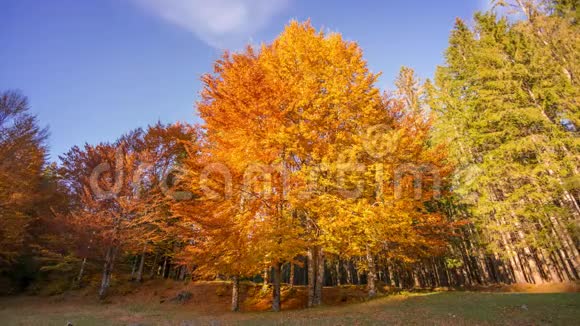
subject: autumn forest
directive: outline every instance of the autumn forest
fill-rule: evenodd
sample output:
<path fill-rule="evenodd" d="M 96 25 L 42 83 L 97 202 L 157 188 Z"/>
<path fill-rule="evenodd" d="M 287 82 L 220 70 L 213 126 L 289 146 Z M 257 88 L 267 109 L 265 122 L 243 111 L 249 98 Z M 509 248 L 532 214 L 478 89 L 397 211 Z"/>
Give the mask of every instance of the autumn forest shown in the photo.
<path fill-rule="evenodd" d="M 273 311 L 284 310 L 284 292 L 294 287 L 305 287 L 307 308 L 322 305 L 324 287 L 361 286 L 368 299 L 404 289 L 475 288 L 498 284 L 535 284 L 573 282 L 580 280 L 580 48 L 577 2 L 565 0 L 539 1 L 496 1 L 502 11 L 476 12 L 471 24 L 458 19 L 449 36 L 444 62 L 430 79 L 419 79 L 412 67 L 401 67 L 399 76 L 380 76 L 394 80 L 393 89 L 378 88 L 379 73 L 369 70 L 362 47 L 338 33 L 317 29 L 314 21 L 290 21 L 273 42 L 224 53 L 201 78 L 203 86 L 194 107 L 203 123 L 159 123 L 131 130 L 106 143 L 77 145 L 50 162 L 47 158 L 49 130 L 31 111 L 25 93 L 5 89 L 0 94 L 0 292 L 7 296 L 21 293 L 52 294 L 88 289 L 95 300 L 105 300 L 128 283 L 138 286 L 162 279 L 184 282 L 220 281 L 229 284 L 227 298 L 232 311 L 242 310 L 241 283 L 259 284 L 266 292 Z"/>

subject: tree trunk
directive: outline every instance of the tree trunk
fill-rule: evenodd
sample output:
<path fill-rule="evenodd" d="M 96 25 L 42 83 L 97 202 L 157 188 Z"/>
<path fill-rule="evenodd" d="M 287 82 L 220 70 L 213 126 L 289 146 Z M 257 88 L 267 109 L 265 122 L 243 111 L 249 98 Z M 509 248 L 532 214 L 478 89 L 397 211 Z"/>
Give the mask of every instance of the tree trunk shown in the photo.
<path fill-rule="evenodd" d="M 290 271 L 289 280 L 289 284 L 291 288 L 294 286 L 295 268 L 294 264 L 292 263 L 290 263 Z"/>
<path fill-rule="evenodd" d="M 413 288 L 420 288 L 421 286 L 420 281 L 418 276 L 418 272 L 417 272 L 414 267 L 413 271 L 412 269 L 413 283 Z M 464 269 L 461 270 L 465 271 Z M 467 280 L 467 277 L 466 278 Z"/>
<path fill-rule="evenodd" d="M 368 266 L 367 287 L 368 285 L 368 296 L 372 298 L 372 297 L 376 296 L 376 269 L 374 259 L 370 250 L 368 246 L 367 245 L 366 251 Z"/>
<path fill-rule="evenodd" d="M 314 298 L 313 302 L 315 306 L 322 304 L 322 291 L 324 283 L 324 270 L 325 272 L 324 264 L 325 260 L 324 259 L 324 253 L 322 247 L 318 248 L 317 260 L 316 275 L 316 279 L 314 291 Z"/>
<path fill-rule="evenodd" d="M 523 245 L 524 257 L 527 264 L 529 268 L 529 278 L 530 282 L 536 284 L 540 283 L 544 283 L 543 276 L 542 278 L 540 267 L 536 263 L 535 259 L 534 254 L 527 244 L 526 238 L 521 225 L 514 214 L 511 214 L 514 220 L 514 224 L 517 229 L 516 233 Z"/>
<path fill-rule="evenodd" d="M 110 285 L 110 281 L 113 269 L 113 265 L 115 258 L 117 248 L 111 246 L 107 251 L 104 265 L 101 285 L 99 291 L 99 299 L 103 300 L 106 296 L 109 285 Z"/>
<path fill-rule="evenodd" d="M 336 285 L 340 287 L 341 285 L 341 281 L 340 264 L 340 260 L 337 260 L 335 267 L 336 271 Z"/>
<path fill-rule="evenodd" d="M 139 259 L 139 256 L 134 256 L 132 267 L 130 278 L 132 281 L 135 280 L 135 273 L 137 269 L 137 263 Z"/>
<path fill-rule="evenodd" d="M 270 271 L 271 267 L 267 267 L 264 269 L 263 276 L 263 288 L 267 288 L 268 284 L 270 280 L 269 281 L 270 275 Z"/>
<path fill-rule="evenodd" d="M 546 266 L 546 268 L 548 272 L 549 277 L 549 281 L 554 282 L 559 282 L 562 280 L 561 279 L 557 272 L 557 267 L 551 259 L 549 253 L 545 250 L 541 249 L 540 252 L 540 256 L 539 258 L 544 266 Z"/>
<path fill-rule="evenodd" d="M 155 276 L 155 272 L 157 267 L 158 254 L 156 253 L 154 257 L 153 265 L 152 265 L 149 276 L 149 279 L 151 279 Z"/>
<path fill-rule="evenodd" d="M 81 286 L 82 278 L 83 277 L 87 259 L 88 258 L 84 257 L 81 263 L 81 265 L 79 273 L 76 281 L 76 285 L 79 287 Z M 93 239 L 92 236 L 87 247 L 87 253 L 91 248 L 93 240 Z M 93 234 L 94 236 L 94 231 Z"/>
<path fill-rule="evenodd" d="M 349 261 L 344 261 L 344 268 L 346 272 L 346 283 L 348 284 L 352 284 L 353 282 L 353 278 L 351 270 Z"/>
<path fill-rule="evenodd" d="M 167 266 L 167 256 L 165 256 L 163 265 L 161 275 L 162 279 L 165 279 L 165 277 Z"/>
<path fill-rule="evenodd" d="M 578 250 L 568 232 L 565 227 L 566 226 L 561 225 L 557 218 L 550 214 L 550 219 L 552 223 L 554 231 L 559 239 L 562 245 L 562 250 L 566 251 L 568 257 L 571 257 L 569 264 L 571 268 L 573 274 L 577 277 L 578 272 L 580 269 L 579 254 Z"/>
<path fill-rule="evenodd" d="M 136 280 L 138 282 L 142 282 L 143 280 L 143 274 L 144 264 L 146 252 L 146 246 L 143 247 L 143 253 L 142 251 L 140 262 Z"/>
<path fill-rule="evenodd" d="M 239 286 L 240 282 L 238 276 L 234 276 L 232 280 L 232 298 L 231 309 L 234 313 L 239 311 Z"/>
<path fill-rule="evenodd" d="M 273 272 L 273 291 L 272 310 L 278 313 L 281 309 L 281 270 L 280 265 L 281 264 L 277 263 L 274 265 Z"/>
<path fill-rule="evenodd" d="M 186 266 L 185 264 L 181 270 L 179 278 L 180 281 L 184 281 L 188 270 L 187 264 Z"/>
<path fill-rule="evenodd" d="M 308 283 L 308 300 L 307 307 L 313 307 L 315 303 L 314 299 L 315 295 L 316 271 L 316 265 L 317 267 L 315 248 L 310 247 L 308 250 L 307 255 Z"/>
<path fill-rule="evenodd" d="M 521 264 L 520 263 L 518 254 L 512 247 L 509 242 L 510 241 L 505 233 L 500 231 L 501 239 L 504 246 L 508 254 L 514 275 L 514 281 L 517 283 L 522 283 L 527 282 L 521 268 Z"/>
<path fill-rule="evenodd" d="M 86 264 L 87 257 L 86 259 L 86 257 L 82 260 L 79 273 L 76 280 L 76 285 L 80 287 Z"/>
<path fill-rule="evenodd" d="M 391 264 L 386 265 L 387 270 L 388 284 L 391 286 L 395 286 L 394 277 L 393 268 L 394 268 L 392 264 Z"/>

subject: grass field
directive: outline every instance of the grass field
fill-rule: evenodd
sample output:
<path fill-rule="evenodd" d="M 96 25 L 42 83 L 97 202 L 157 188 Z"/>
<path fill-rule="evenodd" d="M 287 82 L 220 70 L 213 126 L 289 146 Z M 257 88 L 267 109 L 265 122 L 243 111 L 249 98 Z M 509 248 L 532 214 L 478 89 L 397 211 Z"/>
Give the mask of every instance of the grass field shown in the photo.
<path fill-rule="evenodd" d="M 511 325 L 539 325 L 544 324 L 567 325 L 580 325 L 580 293 L 490 293 L 468 292 L 444 292 L 437 293 L 392 295 L 361 303 L 336 306 L 326 306 L 305 310 L 290 310 L 279 313 L 263 312 L 224 313 L 218 312 L 209 313 L 187 306 L 129 302 L 105 304 L 85 302 L 81 304 L 72 301 L 33 297 L 0 298 L 0 325 L 66 325 L 69 321 L 74 325 L 224 325 L 236 324 L 245 325 L 360 325 L 393 324 L 409 325 L 418 324 L 443 325 L 492 325 L 496 324 Z"/>

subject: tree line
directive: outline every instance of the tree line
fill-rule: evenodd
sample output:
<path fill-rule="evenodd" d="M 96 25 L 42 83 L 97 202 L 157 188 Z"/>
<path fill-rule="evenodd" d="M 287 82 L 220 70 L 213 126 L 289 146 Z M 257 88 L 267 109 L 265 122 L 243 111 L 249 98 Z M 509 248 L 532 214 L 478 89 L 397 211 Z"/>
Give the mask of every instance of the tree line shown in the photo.
<path fill-rule="evenodd" d="M 394 91 L 382 91 L 376 86 L 379 75 L 369 71 L 361 47 L 338 34 L 318 31 L 308 22 L 291 22 L 273 42 L 234 53 L 226 52 L 202 78 L 203 86 L 196 107 L 204 123 L 197 125 L 159 123 L 126 133 L 113 142 L 73 147 L 54 163 L 46 162 L 48 131 L 30 114 L 26 97 L 15 91 L 0 93 L 0 267 L 3 292 L 20 290 L 60 280 L 68 288 L 95 286 L 103 300 L 122 274 L 138 283 L 155 277 L 182 280 L 218 279 L 232 281 L 232 310 L 239 310 L 240 280 L 251 280 L 272 286 L 272 310 L 281 310 L 281 284 L 308 286 L 308 307 L 322 304 L 322 287 L 364 283 L 371 298 L 385 286 L 404 288 L 575 281 L 579 279 L 579 158 L 580 90 L 578 86 L 580 55 L 576 5 L 575 1 L 534 1 L 496 2 L 505 15 L 490 11 L 475 14 L 472 26 L 458 18 L 450 36 L 444 65 L 438 67 L 433 80 L 420 81 L 410 67 L 401 68 Z"/>

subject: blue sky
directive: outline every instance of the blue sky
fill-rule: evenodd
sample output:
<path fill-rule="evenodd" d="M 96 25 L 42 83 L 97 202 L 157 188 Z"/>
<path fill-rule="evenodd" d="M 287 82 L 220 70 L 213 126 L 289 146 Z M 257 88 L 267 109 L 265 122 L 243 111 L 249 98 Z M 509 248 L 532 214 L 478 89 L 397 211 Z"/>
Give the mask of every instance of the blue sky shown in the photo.
<path fill-rule="evenodd" d="M 472 13 L 480 8 L 482 0 L 445 0 L 351 1 L 263 0 L 50 0 L 2 0 L 0 18 L 0 89 L 19 89 L 29 98 L 32 112 L 38 115 L 41 124 L 50 126 L 51 161 L 74 145 L 112 140 L 128 130 L 160 121 L 164 122 L 185 121 L 191 123 L 199 122 L 193 107 L 201 85 L 199 75 L 211 71 L 213 61 L 219 56 L 223 48 L 239 49 L 246 42 L 256 43 L 272 41 L 290 19 L 306 20 L 310 18 L 314 26 L 342 33 L 344 37 L 359 42 L 372 70 L 383 73 L 379 84 L 381 88 L 389 88 L 401 65 L 413 67 L 421 78 L 431 77 L 437 64 L 441 64 L 449 33 L 457 16 L 470 20 Z"/>

